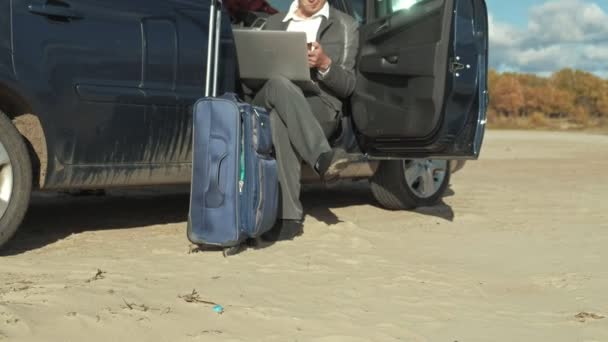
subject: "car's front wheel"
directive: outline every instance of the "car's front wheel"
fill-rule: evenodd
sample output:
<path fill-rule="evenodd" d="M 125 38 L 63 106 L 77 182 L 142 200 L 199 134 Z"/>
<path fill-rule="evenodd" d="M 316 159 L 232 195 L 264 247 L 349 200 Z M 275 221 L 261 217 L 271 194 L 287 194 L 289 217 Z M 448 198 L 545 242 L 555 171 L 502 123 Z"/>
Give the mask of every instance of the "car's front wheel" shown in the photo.
<path fill-rule="evenodd" d="M 0 247 L 6 243 L 16 232 L 24 217 L 28 207 L 29 203 L 32 185 L 32 173 L 31 164 L 28 151 L 22 137 L 15 127 L 6 115 L 0 111 Z"/>
<path fill-rule="evenodd" d="M 450 162 L 446 160 L 388 160 L 381 162 L 378 169 L 371 180 L 371 188 L 375 198 L 383 207 L 393 210 L 403 210 L 414 209 L 418 207 L 432 206 L 437 204 L 441 200 L 449 186 L 451 173 Z"/>

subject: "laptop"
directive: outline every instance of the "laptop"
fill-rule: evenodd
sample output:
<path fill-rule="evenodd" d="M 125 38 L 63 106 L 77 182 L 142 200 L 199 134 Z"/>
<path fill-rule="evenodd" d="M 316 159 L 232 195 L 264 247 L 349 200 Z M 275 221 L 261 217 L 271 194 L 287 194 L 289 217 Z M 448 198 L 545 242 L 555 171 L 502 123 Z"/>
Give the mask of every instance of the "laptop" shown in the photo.
<path fill-rule="evenodd" d="M 254 90 L 261 88 L 266 80 L 278 76 L 282 76 L 290 80 L 301 88 L 305 93 L 320 94 L 320 88 L 311 78 L 311 72 L 308 62 L 306 33 L 300 32 L 246 30 L 233 30 L 241 79 L 245 85 Z"/>

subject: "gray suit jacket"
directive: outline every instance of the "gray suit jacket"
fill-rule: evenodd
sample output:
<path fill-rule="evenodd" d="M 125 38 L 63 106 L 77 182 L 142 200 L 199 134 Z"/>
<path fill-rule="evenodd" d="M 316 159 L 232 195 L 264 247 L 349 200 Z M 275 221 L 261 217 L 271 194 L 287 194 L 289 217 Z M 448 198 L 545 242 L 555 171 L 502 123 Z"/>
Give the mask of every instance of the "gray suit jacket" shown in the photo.
<path fill-rule="evenodd" d="M 318 73 L 314 72 L 313 76 L 319 84 L 321 88 L 321 98 L 329 105 L 337 111 L 341 111 L 343 105 L 342 100 L 348 98 L 353 92 L 355 88 L 356 80 L 355 64 L 358 51 L 359 41 L 358 23 L 350 16 L 334 8 L 330 8 L 330 12 L 329 19 L 324 17 L 320 26 L 317 37 L 317 41 L 321 44 L 325 52 L 332 59 L 332 64 L 329 72 L 323 77 L 319 77 Z M 286 15 L 285 13 L 280 13 L 269 17 L 264 28 L 266 30 L 286 30 L 290 22 L 282 22 Z"/>

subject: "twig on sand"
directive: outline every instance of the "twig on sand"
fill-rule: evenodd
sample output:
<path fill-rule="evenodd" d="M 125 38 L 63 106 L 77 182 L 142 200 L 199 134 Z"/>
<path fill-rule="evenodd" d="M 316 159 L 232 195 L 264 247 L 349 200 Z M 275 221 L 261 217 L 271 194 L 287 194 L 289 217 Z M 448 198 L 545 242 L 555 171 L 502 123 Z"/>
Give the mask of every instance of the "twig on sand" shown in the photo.
<path fill-rule="evenodd" d="M 150 309 L 147 305 L 143 304 L 129 303 L 123 298 L 122 297 L 124 304 L 125 302 L 125 306 L 123 306 L 124 309 L 135 310 L 146 312 L 150 310 Z"/>
<path fill-rule="evenodd" d="M 127 307 L 131 310 L 133 310 L 133 309 L 132 305 L 127 302 L 124 298 L 123 299 L 122 297 L 123 301 Z"/>
<path fill-rule="evenodd" d="M 189 303 L 198 303 L 216 306 L 220 304 L 215 303 L 215 302 L 203 300 L 195 289 L 193 289 L 191 293 L 185 295 L 181 295 L 177 297 L 180 298 Z"/>
<path fill-rule="evenodd" d="M 98 269 L 97 272 L 94 277 L 91 278 L 85 281 L 88 283 L 102 279 L 104 279 L 107 272 L 100 269 Z"/>

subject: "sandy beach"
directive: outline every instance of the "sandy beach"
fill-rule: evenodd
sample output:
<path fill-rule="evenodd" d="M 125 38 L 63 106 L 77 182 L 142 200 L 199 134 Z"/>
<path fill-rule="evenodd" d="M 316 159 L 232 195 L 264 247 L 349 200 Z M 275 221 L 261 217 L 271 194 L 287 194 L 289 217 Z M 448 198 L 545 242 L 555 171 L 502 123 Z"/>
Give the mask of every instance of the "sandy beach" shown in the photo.
<path fill-rule="evenodd" d="M 37 194 L 22 229 L 0 256 L 0 341 L 309 341 L 313 342 L 406 341 L 608 341 L 608 201 L 608 135 L 514 131 L 488 131 L 481 160 L 470 163 L 453 177 L 450 191 L 440 206 L 409 212 L 389 212 L 378 207 L 365 183 L 343 184 L 331 188 L 309 187 L 303 196 L 307 212 L 304 235 L 298 239 L 250 250 L 226 259 L 219 252 L 195 251 L 186 239 L 185 224 L 188 208 L 188 194 L 178 189 L 111 191 L 105 196 L 76 197 L 64 194 Z M 222 315 L 213 309 L 217 303 L 224 309 Z"/>

